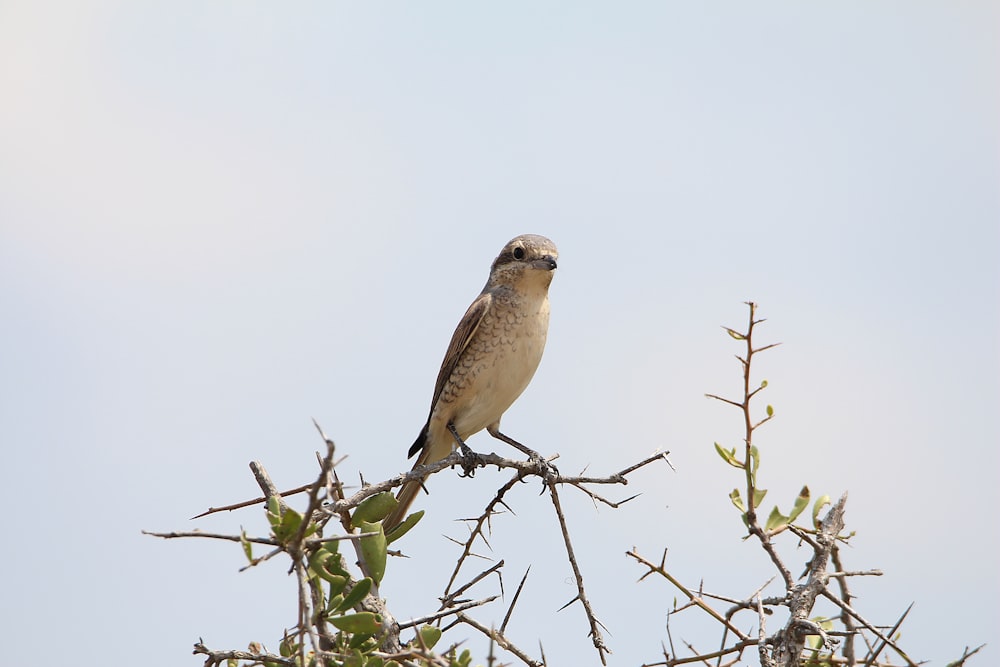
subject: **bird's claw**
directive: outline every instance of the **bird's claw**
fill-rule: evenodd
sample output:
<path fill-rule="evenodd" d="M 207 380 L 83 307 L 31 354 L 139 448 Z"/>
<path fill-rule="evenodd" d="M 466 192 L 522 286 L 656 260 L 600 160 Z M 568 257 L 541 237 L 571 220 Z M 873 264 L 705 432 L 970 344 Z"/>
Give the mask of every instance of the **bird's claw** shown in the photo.
<path fill-rule="evenodd" d="M 472 450 L 463 442 L 460 447 L 462 454 L 462 460 L 460 464 L 462 471 L 462 476 L 467 477 L 474 477 L 476 468 L 485 466 L 482 456 Z"/>
<path fill-rule="evenodd" d="M 559 477 L 559 472 L 555 465 L 548 461 L 537 453 L 532 453 L 529 457 L 529 462 L 535 467 L 534 473 L 542 478 L 543 482 L 546 484 L 553 482 Z"/>

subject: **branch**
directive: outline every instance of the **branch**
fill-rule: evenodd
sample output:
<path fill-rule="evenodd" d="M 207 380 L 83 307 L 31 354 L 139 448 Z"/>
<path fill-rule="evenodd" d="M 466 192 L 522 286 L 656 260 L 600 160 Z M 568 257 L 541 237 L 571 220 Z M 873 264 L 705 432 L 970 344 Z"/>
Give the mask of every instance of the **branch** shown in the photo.
<path fill-rule="evenodd" d="M 530 667 L 545 667 L 544 663 L 537 661 L 532 658 L 525 652 L 514 644 L 502 633 L 494 629 L 488 628 L 472 618 L 467 616 L 463 613 L 458 613 L 458 620 L 478 630 L 497 643 L 500 647 L 514 655 L 524 663 Z"/>
<path fill-rule="evenodd" d="M 569 561 L 573 570 L 578 592 L 577 598 L 584 608 L 591 629 L 590 633 L 594 647 L 598 650 L 602 665 L 606 665 L 606 654 L 611 652 L 605 644 L 599 628 L 604 626 L 595 616 L 584 587 L 582 574 L 578 566 L 556 487 L 555 482 L 549 482 L 548 486 L 550 493 L 550 497 L 554 506 L 560 525 L 564 543 Z"/>

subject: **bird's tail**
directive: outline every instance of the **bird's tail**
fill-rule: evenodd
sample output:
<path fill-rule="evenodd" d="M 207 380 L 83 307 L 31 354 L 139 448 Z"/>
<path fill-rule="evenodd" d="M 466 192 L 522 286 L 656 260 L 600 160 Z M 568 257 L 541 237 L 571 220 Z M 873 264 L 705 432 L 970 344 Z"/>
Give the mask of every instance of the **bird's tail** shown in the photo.
<path fill-rule="evenodd" d="M 421 491 L 424 478 L 417 480 L 412 480 L 404 484 L 396 497 L 398 504 L 396 508 L 389 516 L 384 519 L 382 523 L 384 532 L 388 532 L 402 522 L 420 491 Z M 419 459 L 417 465 L 421 465 Z"/>
<path fill-rule="evenodd" d="M 387 517 L 382 522 L 384 532 L 388 532 L 402 522 L 421 489 L 426 476 L 418 480 L 411 480 L 403 485 L 396 497 L 398 504 L 396 509 Z M 428 431 L 429 427 L 426 423 L 407 453 L 410 458 L 419 452 L 419 456 L 413 467 L 415 468 L 429 462 L 431 448 L 427 447 Z"/>

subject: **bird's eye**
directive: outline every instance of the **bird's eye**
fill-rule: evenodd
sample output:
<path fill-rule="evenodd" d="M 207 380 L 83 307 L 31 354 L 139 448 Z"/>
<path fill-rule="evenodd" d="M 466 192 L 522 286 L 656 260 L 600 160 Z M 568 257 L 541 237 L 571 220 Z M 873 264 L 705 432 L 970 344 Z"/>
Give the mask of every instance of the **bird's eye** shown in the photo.
<path fill-rule="evenodd" d="M 518 246 L 513 249 L 513 257 L 517 260 L 523 260 L 525 256 L 525 252 L 522 247 Z"/>

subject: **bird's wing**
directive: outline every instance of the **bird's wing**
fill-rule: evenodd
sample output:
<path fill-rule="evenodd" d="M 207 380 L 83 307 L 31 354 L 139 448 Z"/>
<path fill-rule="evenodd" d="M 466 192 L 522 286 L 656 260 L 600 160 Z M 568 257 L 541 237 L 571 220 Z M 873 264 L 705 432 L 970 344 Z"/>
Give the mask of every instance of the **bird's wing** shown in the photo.
<path fill-rule="evenodd" d="M 490 306 L 493 298 L 492 293 L 484 292 L 472 303 L 458 325 L 451 340 L 437 379 L 431 406 L 432 413 L 443 391 L 445 385 L 452 374 L 458 362 L 478 328 Z"/>

